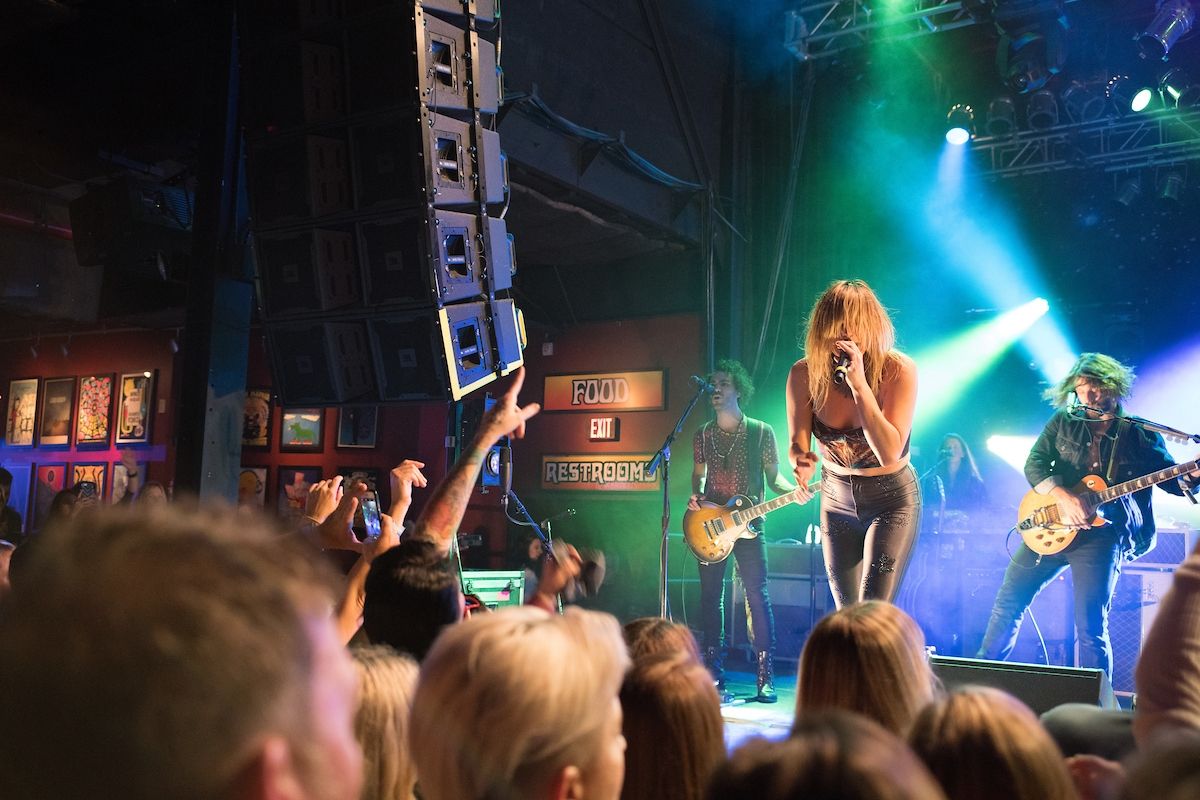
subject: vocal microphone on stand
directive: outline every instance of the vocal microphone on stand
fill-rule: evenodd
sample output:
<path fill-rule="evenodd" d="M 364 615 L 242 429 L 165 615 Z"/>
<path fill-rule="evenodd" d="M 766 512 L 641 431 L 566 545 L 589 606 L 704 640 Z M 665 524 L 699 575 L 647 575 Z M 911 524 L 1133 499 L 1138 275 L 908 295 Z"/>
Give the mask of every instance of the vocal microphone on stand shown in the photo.
<path fill-rule="evenodd" d="M 692 375 L 689 380 L 699 389 L 705 393 L 714 393 L 716 389 L 715 385 L 696 375 Z"/>
<path fill-rule="evenodd" d="M 841 385 L 845 383 L 847 377 L 847 373 L 852 361 L 849 355 L 842 354 L 836 358 L 836 365 L 834 369 L 833 382 L 837 385 Z"/>

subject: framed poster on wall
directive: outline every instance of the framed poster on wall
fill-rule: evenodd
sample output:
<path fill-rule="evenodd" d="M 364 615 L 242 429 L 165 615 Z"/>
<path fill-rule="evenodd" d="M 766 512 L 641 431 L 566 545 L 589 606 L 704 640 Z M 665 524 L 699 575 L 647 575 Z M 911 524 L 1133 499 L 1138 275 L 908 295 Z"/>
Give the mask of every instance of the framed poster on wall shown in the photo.
<path fill-rule="evenodd" d="M 109 441 L 113 384 L 114 379 L 112 374 L 82 376 L 79 382 L 75 441 L 77 446 L 96 445 L 107 445 Z"/>
<path fill-rule="evenodd" d="M 32 447 L 34 442 L 38 395 L 39 378 L 11 380 L 9 387 L 6 423 L 5 443 L 11 447 Z"/>
<path fill-rule="evenodd" d="M 268 471 L 268 467 L 256 467 L 242 466 L 239 473 L 238 492 L 238 505 L 262 509 L 265 505 L 266 490 Z"/>
<path fill-rule="evenodd" d="M 377 438 L 378 407 L 374 406 L 347 406 L 338 409 L 338 425 L 337 448 L 375 448 Z"/>
<path fill-rule="evenodd" d="M 95 485 L 95 502 L 100 503 L 105 497 L 108 463 L 77 463 L 72 465 L 72 478 L 71 483 L 72 487 L 84 482 L 89 482 Z M 81 503 L 85 498 L 81 492 L 79 499 Z"/>
<path fill-rule="evenodd" d="M 286 520 L 298 518 L 304 514 L 308 493 L 312 485 L 322 479 L 321 467 L 311 466 L 280 466 L 278 470 L 278 484 L 277 507 L 281 516 Z"/>
<path fill-rule="evenodd" d="M 44 380 L 41 403 L 41 419 L 39 441 L 39 446 L 66 446 L 70 444 L 71 430 L 74 419 L 75 385 L 75 377 L 64 377 Z"/>
<path fill-rule="evenodd" d="M 247 389 L 243 418 L 242 447 L 247 448 L 265 448 L 269 446 L 271 425 L 271 395 L 269 389 Z"/>
<path fill-rule="evenodd" d="M 119 404 L 117 410 L 116 444 L 136 444 L 147 443 L 150 439 L 151 407 L 154 379 L 151 371 L 124 373 L 120 379 Z"/>
<path fill-rule="evenodd" d="M 32 524 L 29 530 L 40 530 L 48 519 L 50 507 L 55 495 L 65 488 L 67 468 L 66 463 L 36 464 L 31 512 Z"/>
<path fill-rule="evenodd" d="M 317 453 L 322 451 L 324 408 L 292 408 L 283 410 L 282 414 L 280 444 L 280 450 L 286 452 L 304 452 Z"/>

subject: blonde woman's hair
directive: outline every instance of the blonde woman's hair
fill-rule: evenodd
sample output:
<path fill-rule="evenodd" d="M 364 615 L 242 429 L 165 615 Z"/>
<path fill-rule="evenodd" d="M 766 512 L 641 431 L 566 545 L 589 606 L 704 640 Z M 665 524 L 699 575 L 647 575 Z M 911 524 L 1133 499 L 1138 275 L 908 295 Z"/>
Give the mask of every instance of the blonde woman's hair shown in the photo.
<path fill-rule="evenodd" d="M 375 645 L 350 649 L 359 678 L 359 701 L 355 719 L 355 734 L 363 753 L 364 784 L 360 797 L 364 800 L 411 800 L 416 777 L 408 745 L 409 720 L 419 667 L 415 660 L 386 646 Z"/>
<path fill-rule="evenodd" d="M 708 789 L 707 800 L 792 800 L 796 798 L 827 800 L 946 800 L 937 782 L 901 739 L 871 720 L 850 712 L 826 711 L 801 716 L 788 739 L 781 741 L 754 739 L 740 747 L 716 773 Z"/>
<path fill-rule="evenodd" d="M 909 734 L 910 745 L 937 779 L 951 800 L 1075 800 L 1077 795 L 1061 751 L 1030 709 L 1014 697 L 997 689 L 985 687 L 964 687 L 933 703 L 918 715 Z"/>
<path fill-rule="evenodd" d="M 656 800 L 700 800 L 711 775 L 725 755 L 723 721 L 720 711 L 720 701 L 710 674 L 694 657 L 685 652 L 674 652 L 638 660 L 626 677 L 620 695 L 624 715 L 623 730 L 627 742 L 625 778 L 621 796 L 629 800 L 652 798 Z"/>
<path fill-rule="evenodd" d="M 903 735 L 919 710 L 934 698 L 940 686 L 929 665 L 923 632 L 909 615 L 890 603 L 872 600 L 847 606 L 826 616 L 815 626 L 802 650 L 799 668 L 796 709 L 797 717 L 813 711 L 838 709 L 857 712 L 874 720 L 893 733 Z"/>
<path fill-rule="evenodd" d="M 504 800 L 537 796 L 564 767 L 576 765 L 585 775 L 597 756 L 629 660 L 617 621 L 610 615 L 570 607 L 561 617 L 528 606 L 503 609 L 491 614 L 475 616 L 442 632 L 422 664 L 412 715 L 409 741 L 417 768 L 419 793 L 426 800 Z"/>
<path fill-rule="evenodd" d="M 864 280 L 835 280 L 816 301 L 807 319 L 804 350 L 808 365 L 809 390 L 815 410 L 824 407 L 832 384 L 832 370 L 827 361 L 834 348 L 834 342 L 846 335 L 862 349 L 865 373 L 872 391 L 878 394 L 888 362 L 894 358 L 895 330 L 887 310 Z"/>

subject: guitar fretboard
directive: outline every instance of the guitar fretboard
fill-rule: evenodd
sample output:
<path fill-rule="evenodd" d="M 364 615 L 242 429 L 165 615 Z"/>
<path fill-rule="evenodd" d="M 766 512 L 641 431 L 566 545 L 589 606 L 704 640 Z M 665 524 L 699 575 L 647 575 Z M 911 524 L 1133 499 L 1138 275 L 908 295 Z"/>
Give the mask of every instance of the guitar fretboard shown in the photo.
<path fill-rule="evenodd" d="M 1090 504 L 1095 507 L 1127 494 L 1151 487 L 1159 483 L 1178 477 L 1195 470 L 1200 466 L 1200 460 L 1177 465 L 1131 480 L 1120 483 L 1102 490 L 1088 493 L 1087 499 Z"/>
<path fill-rule="evenodd" d="M 745 509 L 732 512 L 731 517 L 736 525 L 745 525 L 750 521 L 799 500 L 802 487 L 796 489 L 775 498 L 749 507 Z M 815 493 L 819 487 L 819 480 L 805 487 L 809 491 Z"/>

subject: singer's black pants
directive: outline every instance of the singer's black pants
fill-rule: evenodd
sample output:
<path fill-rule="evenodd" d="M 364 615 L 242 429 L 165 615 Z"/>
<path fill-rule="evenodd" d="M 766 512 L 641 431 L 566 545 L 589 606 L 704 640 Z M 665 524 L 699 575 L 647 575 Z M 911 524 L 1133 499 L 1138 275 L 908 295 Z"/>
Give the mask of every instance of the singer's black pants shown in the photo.
<path fill-rule="evenodd" d="M 838 608 L 864 600 L 876 599 L 890 601 L 894 598 L 918 533 L 921 505 L 921 496 L 915 472 L 910 465 L 894 473 L 878 476 L 837 475 L 825 470 L 821 482 L 821 520 L 823 552 L 833 598 Z"/>

